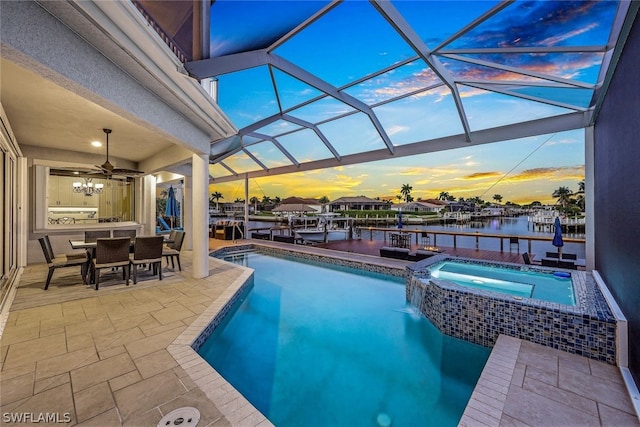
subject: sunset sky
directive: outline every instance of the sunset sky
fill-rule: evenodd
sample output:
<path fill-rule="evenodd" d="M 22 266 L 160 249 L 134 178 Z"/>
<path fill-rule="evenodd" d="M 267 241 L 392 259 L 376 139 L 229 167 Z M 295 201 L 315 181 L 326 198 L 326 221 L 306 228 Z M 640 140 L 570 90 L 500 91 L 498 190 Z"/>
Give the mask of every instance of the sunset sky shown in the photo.
<path fill-rule="evenodd" d="M 318 198 L 326 195 L 331 200 L 344 196 L 393 197 L 398 194 L 403 184 L 411 184 L 413 198 L 436 198 L 442 190 L 456 196 L 465 198 L 478 196 L 491 201 L 494 194 L 502 194 L 503 200 L 521 204 L 537 200 L 544 203 L 556 201 L 551 196 L 554 190 L 564 185 L 574 191 L 578 191 L 578 182 L 584 179 L 584 130 L 578 130 L 556 134 L 491 144 L 403 158 L 308 172 L 253 179 L 249 180 L 249 194 L 261 199 L 264 195 L 283 198 L 293 196 Z M 211 192 L 218 191 L 225 197 L 221 201 L 229 202 L 244 197 L 244 180 L 210 185 Z"/>
<path fill-rule="evenodd" d="M 561 47 L 606 46 L 617 4 L 610 2 L 547 1 L 539 2 L 515 2 L 460 37 L 448 39 L 497 3 L 492 1 L 396 1 L 392 2 L 429 49 L 438 46 L 451 52 L 488 49 L 493 53 L 438 54 L 434 56 L 455 81 L 471 132 L 566 114 L 590 107 L 603 56 L 601 52 L 582 51 L 561 52 Z M 576 191 L 584 175 L 584 129 L 415 156 L 250 180 L 250 197 L 328 197 L 332 200 L 344 196 L 395 197 L 404 183 L 413 186 L 412 197 L 434 198 L 444 190 L 457 197 L 492 199 L 495 193 L 514 203 L 553 202 L 552 192 L 562 185 Z M 274 49 L 273 53 L 370 107 L 395 147 L 460 134 L 464 131 L 451 91 L 429 65 L 412 49 L 367 1 L 346 1 Z M 240 151 L 209 167 L 213 178 L 260 170 L 255 158 L 269 170 L 293 164 L 278 145 L 301 164 L 335 156 L 313 130 L 278 115 L 284 114 L 315 125 L 340 156 L 385 148 L 384 142 L 367 115 L 339 99 L 276 67 L 261 65 L 218 76 L 219 104 L 240 130 L 247 153 Z M 212 4 L 211 57 L 264 48 L 325 2 L 285 1 L 286 8 L 278 8 L 274 2 L 252 2 L 240 19 L 237 11 L 242 2 L 220 1 Z M 221 192 L 226 202 L 245 197 L 243 180 L 210 185 L 211 192 Z M 557 48 L 547 53 L 499 53 L 498 48 Z M 280 26 L 273 34 L 264 30 Z"/>

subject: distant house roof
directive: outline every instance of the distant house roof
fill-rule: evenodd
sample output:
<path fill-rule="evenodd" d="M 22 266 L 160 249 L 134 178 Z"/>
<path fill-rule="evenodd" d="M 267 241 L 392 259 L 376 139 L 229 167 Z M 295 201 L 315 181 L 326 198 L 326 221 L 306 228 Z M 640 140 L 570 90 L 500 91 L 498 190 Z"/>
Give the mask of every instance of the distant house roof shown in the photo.
<path fill-rule="evenodd" d="M 449 202 L 436 199 L 428 199 L 423 201 L 434 205 L 444 206 L 446 206 L 450 203 Z"/>
<path fill-rule="evenodd" d="M 314 205 L 320 204 L 320 203 L 317 199 L 309 198 L 304 198 L 293 196 L 285 199 L 281 200 L 280 204 L 301 204 Z"/>
<path fill-rule="evenodd" d="M 365 204 L 387 204 L 388 202 L 380 200 L 372 199 L 368 197 L 364 196 L 357 196 L 353 197 L 341 197 L 331 202 L 331 205 L 340 204 L 354 204 L 358 203 Z"/>
<path fill-rule="evenodd" d="M 272 212 L 311 212 L 315 211 L 315 209 L 306 204 L 302 203 L 294 203 L 292 204 L 281 204 L 273 209 L 272 208 Z"/>

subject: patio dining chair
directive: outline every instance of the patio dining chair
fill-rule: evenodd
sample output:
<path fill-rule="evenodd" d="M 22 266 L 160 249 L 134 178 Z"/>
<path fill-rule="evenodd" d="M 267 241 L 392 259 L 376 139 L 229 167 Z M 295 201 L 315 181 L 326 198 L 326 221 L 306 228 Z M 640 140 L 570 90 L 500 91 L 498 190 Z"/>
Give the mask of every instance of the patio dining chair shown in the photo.
<path fill-rule="evenodd" d="M 121 237 L 119 238 L 101 238 L 97 239 L 97 243 L 95 255 L 92 265 L 92 275 L 95 281 L 95 289 L 98 290 L 99 286 L 100 270 L 104 268 L 114 268 L 123 267 L 123 277 L 127 286 L 129 281 L 130 267 L 129 250 L 131 243 L 129 237 Z"/>
<path fill-rule="evenodd" d="M 44 289 L 47 290 L 50 284 L 54 272 L 56 268 L 60 268 L 77 266 L 81 267 L 82 282 L 86 284 L 86 277 L 88 266 L 88 258 L 86 253 L 80 254 L 67 254 L 56 256 L 53 251 L 48 235 L 44 235 L 38 239 L 43 251 L 48 268 L 48 274 Z"/>
<path fill-rule="evenodd" d="M 185 232 L 183 231 L 176 231 L 173 241 L 173 243 L 169 243 L 164 247 L 162 252 L 162 256 L 166 258 L 168 264 L 170 258 L 171 260 L 171 266 L 175 269 L 174 259 L 177 260 L 178 266 L 181 272 L 180 253 L 182 245 L 184 240 Z"/>
<path fill-rule="evenodd" d="M 515 236 L 510 236 L 509 239 L 509 249 L 511 252 L 511 247 L 515 244 L 519 253 L 519 238 Z"/>
<path fill-rule="evenodd" d="M 163 251 L 163 236 L 147 236 L 143 237 L 135 237 L 134 251 L 130 258 L 130 263 L 133 270 L 133 283 L 137 285 L 137 278 L 138 268 L 142 265 L 149 264 L 150 268 L 152 267 L 154 276 L 157 272 L 159 280 L 162 280 L 162 269 L 161 267 Z"/>
<path fill-rule="evenodd" d="M 114 229 L 112 233 L 114 238 L 119 237 L 129 237 L 131 241 L 135 241 L 137 234 L 137 230 L 134 229 L 130 230 Z"/>
<path fill-rule="evenodd" d="M 423 247 L 427 247 L 430 246 L 430 238 L 427 232 L 423 231 L 422 233 L 421 231 L 421 244 Z"/>
<path fill-rule="evenodd" d="M 168 237 L 168 242 L 164 245 L 165 249 L 172 249 L 169 245 L 170 243 L 174 243 L 175 241 L 176 234 L 178 233 L 178 230 L 172 229 L 169 234 Z"/>
<path fill-rule="evenodd" d="M 100 238 L 110 238 L 111 236 L 111 231 L 109 230 L 92 230 L 88 231 L 85 231 L 84 241 L 87 242 L 95 242 Z"/>
<path fill-rule="evenodd" d="M 134 229 L 132 230 L 113 229 L 112 234 L 113 238 L 120 237 L 129 237 L 132 243 L 135 241 L 137 234 L 137 230 Z M 134 246 L 130 246 L 130 253 L 133 253 L 134 249 Z"/>

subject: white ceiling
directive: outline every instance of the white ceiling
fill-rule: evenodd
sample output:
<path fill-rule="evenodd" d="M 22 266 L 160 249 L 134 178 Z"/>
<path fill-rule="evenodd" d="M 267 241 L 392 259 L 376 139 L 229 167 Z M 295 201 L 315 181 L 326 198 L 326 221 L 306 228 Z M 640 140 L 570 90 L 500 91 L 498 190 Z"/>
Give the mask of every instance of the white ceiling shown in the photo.
<path fill-rule="evenodd" d="M 47 79 L 14 63 L 3 57 L 0 61 L 0 99 L 19 144 L 93 154 L 100 154 L 106 157 L 105 136 L 102 128 L 109 128 L 113 131 L 109 139 L 109 156 L 137 162 L 150 157 L 173 145 L 170 141 L 164 140 L 159 135 L 125 119 L 79 95 L 59 86 Z M 96 148 L 89 143 L 95 140 L 101 141 L 104 146 Z"/>

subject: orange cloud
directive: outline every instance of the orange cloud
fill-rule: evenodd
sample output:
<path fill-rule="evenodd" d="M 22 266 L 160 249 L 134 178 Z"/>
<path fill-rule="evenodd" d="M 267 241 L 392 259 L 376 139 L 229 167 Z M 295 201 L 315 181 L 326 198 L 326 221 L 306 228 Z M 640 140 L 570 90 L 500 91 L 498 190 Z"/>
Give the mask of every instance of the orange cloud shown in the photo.
<path fill-rule="evenodd" d="M 481 180 L 490 178 L 494 178 L 502 176 L 504 174 L 494 171 L 490 172 L 478 172 L 467 175 L 461 178 L 464 180 Z"/>
<path fill-rule="evenodd" d="M 516 175 L 507 177 L 501 183 L 516 183 L 528 181 L 539 180 L 561 181 L 571 179 L 578 181 L 583 180 L 585 175 L 585 169 L 584 165 L 580 165 L 576 166 L 572 166 L 554 167 L 529 169 L 521 172 Z"/>

